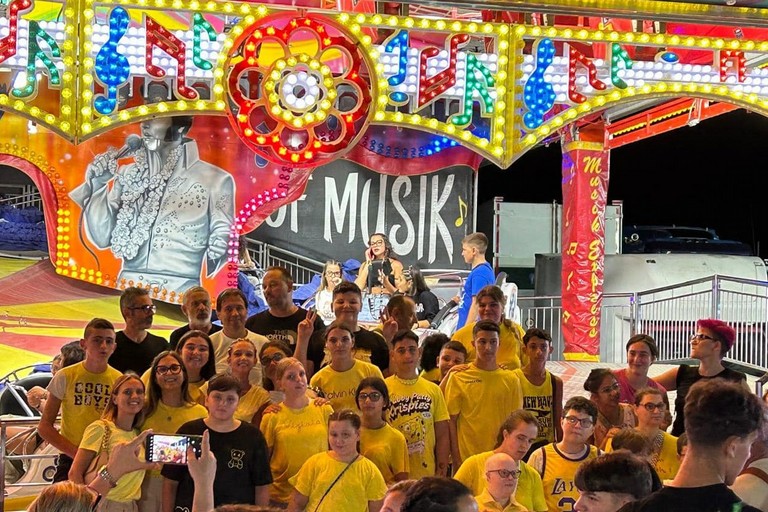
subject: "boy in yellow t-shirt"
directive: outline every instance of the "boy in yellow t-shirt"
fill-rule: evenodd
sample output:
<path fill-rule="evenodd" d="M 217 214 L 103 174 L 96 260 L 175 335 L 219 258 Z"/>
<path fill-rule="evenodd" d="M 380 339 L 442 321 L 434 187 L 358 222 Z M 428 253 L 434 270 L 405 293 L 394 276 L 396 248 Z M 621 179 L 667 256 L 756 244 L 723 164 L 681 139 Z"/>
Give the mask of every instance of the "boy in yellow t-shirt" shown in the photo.
<path fill-rule="evenodd" d="M 53 482 L 67 480 L 70 467 L 87 426 L 100 418 L 111 393 L 112 385 L 121 373 L 108 365 L 108 360 L 116 348 L 114 326 L 106 319 L 94 318 L 86 326 L 80 344 L 85 352 L 85 360 L 58 371 L 49 384 L 47 389 L 49 393 L 38 428 L 41 437 L 60 450 Z M 54 426 L 55 421 L 61 409 L 61 434 Z"/>
<path fill-rule="evenodd" d="M 418 335 L 409 330 L 401 330 L 396 333 L 392 341 L 390 363 L 396 373 L 385 380 L 390 395 L 390 405 L 387 411 L 387 421 L 405 436 L 408 447 L 410 466 L 409 477 L 415 479 L 425 476 L 445 476 L 447 471 L 450 443 L 449 417 L 444 398 L 437 385 L 424 379 L 419 378 L 416 369 L 421 357 Z"/>
<path fill-rule="evenodd" d="M 499 327 L 495 322 L 485 320 L 476 323 L 473 329 L 473 345 L 476 351 L 477 357 L 467 370 L 451 374 L 446 385 L 445 395 L 450 417 L 451 437 L 451 453 L 455 472 L 464 459 L 472 455 L 493 449 L 495 437 L 504 420 L 515 410 L 522 408 L 522 393 L 519 380 L 511 371 L 500 369 L 497 363 L 496 356 L 499 344 Z"/>
<path fill-rule="evenodd" d="M 335 411 L 343 409 L 356 410 L 355 395 L 358 385 L 364 378 L 371 377 L 383 378 L 381 370 L 373 364 L 355 359 L 353 351 L 355 345 L 353 328 L 349 325 L 335 320 L 328 328 L 326 332 L 326 349 L 330 352 L 331 360 L 330 364 L 318 371 L 311 379 L 310 386 L 321 391 L 324 397 L 327 398 Z"/>

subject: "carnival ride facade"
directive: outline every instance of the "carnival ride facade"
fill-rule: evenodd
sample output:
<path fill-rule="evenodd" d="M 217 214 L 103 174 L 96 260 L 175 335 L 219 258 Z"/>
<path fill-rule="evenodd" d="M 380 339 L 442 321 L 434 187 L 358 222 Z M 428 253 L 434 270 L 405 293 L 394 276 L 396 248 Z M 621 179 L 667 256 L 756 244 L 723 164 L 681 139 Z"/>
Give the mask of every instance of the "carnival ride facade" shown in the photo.
<path fill-rule="evenodd" d="M 497 3 L 479 6 L 462 2 L 405 4 L 361 1 L 268 3 L 186 0 L 8 0 L 0 10 L 0 164 L 16 167 L 31 177 L 44 197 L 49 250 L 57 274 L 119 290 L 129 286 L 147 287 L 155 299 L 178 304 L 188 286 L 199 283 L 212 290 L 236 285 L 238 236 L 251 231 L 277 208 L 300 197 L 314 168 L 346 158 L 391 175 L 418 175 L 457 163 L 477 169 L 482 158 L 505 169 L 532 147 L 558 139 L 563 145 L 563 330 L 566 359 L 597 360 L 604 249 L 604 217 L 611 148 L 740 107 L 768 114 L 767 13 L 760 6 L 646 1 L 584 2 L 573 0 Z M 158 130 L 179 135 L 177 146 L 164 148 Z"/>

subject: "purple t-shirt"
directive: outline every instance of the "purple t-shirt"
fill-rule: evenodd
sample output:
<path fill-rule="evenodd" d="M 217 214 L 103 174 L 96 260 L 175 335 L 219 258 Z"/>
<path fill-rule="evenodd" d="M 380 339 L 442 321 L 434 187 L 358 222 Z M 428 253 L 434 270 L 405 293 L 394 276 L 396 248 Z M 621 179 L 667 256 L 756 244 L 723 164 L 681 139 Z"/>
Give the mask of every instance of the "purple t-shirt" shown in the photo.
<path fill-rule="evenodd" d="M 480 290 L 486 286 L 495 284 L 495 277 L 494 272 L 491 266 L 487 261 L 472 269 L 465 282 L 461 296 L 461 301 L 459 305 L 457 330 L 465 325 L 468 320 L 468 316 L 472 303 L 472 299 Z M 475 321 L 475 319 L 471 319 L 468 321 Z"/>

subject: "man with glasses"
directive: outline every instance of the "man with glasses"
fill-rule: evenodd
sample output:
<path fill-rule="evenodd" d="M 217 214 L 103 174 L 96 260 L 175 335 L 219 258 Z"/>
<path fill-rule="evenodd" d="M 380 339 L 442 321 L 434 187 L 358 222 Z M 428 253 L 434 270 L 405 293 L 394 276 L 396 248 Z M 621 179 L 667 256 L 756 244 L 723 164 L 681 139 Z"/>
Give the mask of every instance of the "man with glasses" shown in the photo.
<path fill-rule="evenodd" d="M 706 380 L 718 378 L 734 382 L 740 382 L 747 388 L 745 374 L 725 367 L 721 361 L 736 341 L 736 331 L 724 321 L 713 319 L 700 319 L 696 325 L 696 331 L 690 338 L 691 351 L 690 358 L 699 360 L 700 364 L 696 366 L 682 364 L 653 379 L 669 391 L 677 391 L 675 402 L 675 418 L 671 434 L 678 437 L 685 431 L 685 419 L 684 406 L 688 392 L 692 385 L 701 380 Z"/>
<path fill-rule="evenodd" d="M 319 315 L 296 306 L 293 301 L 293 280 L 291 274 L 283 267 L 274 266 L 268 268 L 262 280 L 263 293 L 269 309 L 249 317 L 244 326 L 250 331 L 266 337 L 271 341 L 281 341 L 288 345 L 300 361 L 313 364 L 305 365 L 308 377 L 319 369 L 323 358 L 322 344 L 325 325 Z M 304 319 L 309 319 L 309 323 L 304 323 L 305 329 L 298 329 Z M 299 340 L 300 334 L 310 338 Z M 306 353 L 296 353 L 297 349 L 301 351 L 306 350 Z"/>
<path fill-rule="evenodd" d="M 409 477 L 415 479 L 432 475 L 446 476 L 450 451 L 449 428 L 449 416 L 445 401 L 439 387 L 433 383 L 418 377 L 417 369 L 421 356 L 418 335 L 406 329 L 397 332 L 393 337 L 391 352 L 391 363 L 394 374 L 385 380 L 390 398 L 390 404 L 386 411 L 388 423 L 401 432 L 405 437 L 408 448 L 410 466 Z"/>
<path fill-rule="evenodd" d="M 559 442 L 546 445 L 531 454 L 528 464 L 540 473 L 549 512 L 557 512 L 567 510 L 573 510 L 579 494 L 574 484 L 574 479 L 576 472 L 582 463 L 599 456 L 599 450 L 587 442 L 593 432 L 598 413 L 596 406 L 585 397 L 577 396 L 568 400 L 564 406 L 561 422 L 564 438 Z"/>
<path fill-rule="evenodd" d="M 528 510 L 515 500 L 515 493 L 521 472 L 516 461 L 506 453 L 495 453 L 485 462 L 485 472 L 486 488 L 481 494 L 475 497 L 478 504 L 479 512 L 524 512 Z"/>
<path fill-rule="evenodd" d="M 155 356 L 169 348 L 168 341 L 147 331 L 152 325 L 156 307 L 149 296 L 148 290 L 135 287 L 129 287 L 124 290 L 119 299 L 120 310 L 125 322 L 125 329 L 116 333 L 116 348 L 109 360 L 110 365 L 122 373 L 131 370 L 141 375 L 150 368 Z"/>

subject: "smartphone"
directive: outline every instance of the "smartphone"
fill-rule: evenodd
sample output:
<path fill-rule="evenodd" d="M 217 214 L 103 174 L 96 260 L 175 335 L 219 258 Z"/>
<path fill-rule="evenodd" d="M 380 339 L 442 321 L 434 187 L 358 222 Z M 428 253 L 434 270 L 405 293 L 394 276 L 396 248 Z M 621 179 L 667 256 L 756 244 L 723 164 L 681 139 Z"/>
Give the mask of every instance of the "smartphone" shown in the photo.
<path fill-rule="evenodd" d="M 157 462 L 167 464 L 178 464 L 182 465 L 187 464 L 187 448 L 192 447 L 196 456 L 199 457 L 201 453 L 202 443 L 202 436 L 196 435 L 172 434 L 149 434 L 146 439 L 146 454 L 148 462 Z"/>

